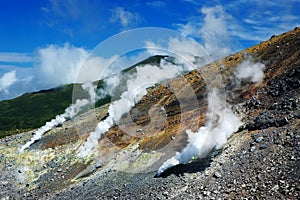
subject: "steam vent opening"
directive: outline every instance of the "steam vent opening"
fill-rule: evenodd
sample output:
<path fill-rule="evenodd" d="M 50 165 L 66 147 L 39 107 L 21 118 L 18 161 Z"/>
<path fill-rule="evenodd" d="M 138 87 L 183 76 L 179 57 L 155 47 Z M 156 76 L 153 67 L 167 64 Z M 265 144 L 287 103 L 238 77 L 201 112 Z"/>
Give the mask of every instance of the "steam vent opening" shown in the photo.
<path fill-rule="evenodd" d="M 210 167 L 212 160 L 215 156 L 217 156 L 223 152 L 219 149 L 220 150 L 216 150 L 214 149 L 207 155 L 202 158 L 192 158 L 190 162 L 186 164 L 179 164 L 168 169 L 159 175 L 157 174 L 155 174 L 154 178 L 166 178 L 171 175 L 174 175 L 179 177 L 184 175 L 186 173 L 195 174 L 193 173 L 201 172 L 205 171 L 206 168 Z"/>

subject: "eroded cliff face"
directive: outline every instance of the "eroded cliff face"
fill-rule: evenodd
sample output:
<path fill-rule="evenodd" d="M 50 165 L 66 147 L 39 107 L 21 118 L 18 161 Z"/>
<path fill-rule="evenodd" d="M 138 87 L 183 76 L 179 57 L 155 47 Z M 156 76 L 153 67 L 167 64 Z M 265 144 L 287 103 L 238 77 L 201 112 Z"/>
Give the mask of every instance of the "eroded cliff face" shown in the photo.
<path fill-rule="evenodd" d="M 274 37 L 267 41 L 196 70 L 149 88 L 146 95 L 133 107 L 129 113 L 123 116 L 118 124 L 112 127 L 98 143 L 97 154 L 82 159 L 77 156 L 80 147 L 99 121 L 106 118 L 108 105 L 86 112 L 50 131 L 23 153 L 18 153 L 18 148 L 31 138 L 32 131 L 2 139 L 0 145 L 0 165 L 1 197 L 26 198 L 74 198 L 83 199 L 87 196 L 102 198 L 140 198 L 144 199 L 155 198 L 168 198 L 181 199 L 210 197 L 237 198 L 257 195 L 263 198 L 299 198 L 299 124 L 300 113 L 299 109 L 300 63 L 300 28 Z M 175 167 L 168 170 L 163 174 L 163 178 L 154 178 L 157 170 L 164 161 L 183 149 L 187 142 L 186 130 L 196 131 L 205 124 L 208 105 L 207 98 L 209 90 L 212 86 L 221 88 L 234 111 L 241 119 L 244 125 L 233 135 L 222 149 L 212 152 L 204 158 L 198 159 L 188 164 Z M 265 64 L 263 81 L 257 84 L 247 80 L 237 83 L 235 79 L 236 67 L 247 59 Z M 221 81 L 214 83 L 215 77 L 221 77 Z"/>

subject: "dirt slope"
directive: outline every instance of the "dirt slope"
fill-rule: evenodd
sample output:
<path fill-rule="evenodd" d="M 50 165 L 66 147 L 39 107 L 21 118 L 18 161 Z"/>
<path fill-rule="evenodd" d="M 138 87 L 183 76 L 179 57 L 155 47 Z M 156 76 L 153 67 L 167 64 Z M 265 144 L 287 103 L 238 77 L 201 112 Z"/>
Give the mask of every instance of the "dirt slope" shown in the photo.
<path fill-rule="evenodd" d="M 300 120 L 299 102 L 300 70 L 300 28 L 274 37 L 269 40 L 219 61 L 148 89 L 148 93 L 121 121 L 117 126 L 112 127 L 99 144 L 97 155 L 84 159 L 77 158 L 78 148 L 100 120 L 106 117 L 108 105 L 85 113 L 46 134 L 26 152 L 18 154 L 18 148 L 30 138 L 32 132 L 25 133 L 2 139 L 0 145 L 0 196 L 6 198 L 49 199 L 83 199 L 89 198 L 108 199 L 207 199 L 215 198 L 240 199 L 244 198 L 259 199 L 298 199 L 300 194 L 299 130 Z M 190 129 L 194 131 L 205 124 L 206 119 L 208 84 L 219 74 L 222 78 L 222 84 L 227 100 L 241 117 L 244 124 L 229 140 L 223 148 L 215 151 L 205 158 L 196 160 L 186 165 L 180 165 L 168 170 L 158 178 L 154 178 L 157 170 L 162 163 L 184 147 L 186 143 L 185 130 Z M 254 61 L 264 63 L 266 67 L 263 83 L 244 82 L 240 86 L 236 85 L 233 78 L 237 65 L 249 57 Z"/>

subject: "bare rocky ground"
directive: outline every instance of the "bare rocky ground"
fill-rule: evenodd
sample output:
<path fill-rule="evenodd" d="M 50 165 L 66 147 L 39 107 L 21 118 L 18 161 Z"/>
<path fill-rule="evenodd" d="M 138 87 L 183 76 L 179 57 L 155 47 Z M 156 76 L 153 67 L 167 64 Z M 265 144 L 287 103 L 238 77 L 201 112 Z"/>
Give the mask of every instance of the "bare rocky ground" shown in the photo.
<path fill-rule="evenodd" d="M 186 121 L 178 121 L 178 115 L 182 114 L 178 109 L 178 102 L 164 86 L 170 83 L 179 84 L 177 79 L 157 86 L 149 90 L 145 98 L 131 111 L 136 123 L 141 125 L 149 123 L 149 116 L 144 109 L 158 103 L 166 108 L 167 117 L 167 124 L 164 130 L 149 129 L 148 133 L 130 137 L 114 126 L 99 143 L 98 156 L 81 159 L 77 158 L 78 148 L 100 120 L 106 116 L 107 105 L 96 110 L 92 110 L 79 116 L 75 120 L 66 122 L 62 127 L 58 127 L 49 132 L 29 149 L 22 153 L 18 153 L 18 148 L 32 137 L 33 131 L 5 138 L 0 141 L 0 199 L 300 199 L 300 164 L 299 160 L 300 128 L 299 92 L 300 80 L 300 31 L 298 27 L 294 30 L 279 36 L 273 37 L 269 40 L 246 50 L 230 56 L 201 70 L 204 78 L 217 72 L 223 76 L 227 95 L 227 100 L 242 117 L 244 125 L 235 133 L 231 137 L 222 149 L 215 150 L 204 158 L 195 160 L 185 165 L 180 165 L 172 168 L 163 173 L 160 177 L 156 177 L 156 171 L 162 162 L 184 147 L 186 138 L 184 132 L 193 122 L 201 127 L 206 119 L 202 115 L 198 118 L 193 117 L 198 110 L 187 110 L 191 118 Z M 237 88 L 231 78 L 238 63 L 250 56 L 255 61 L 263 62 L 266 66 L 264 80 L 261 84 L 244 83 Z M 192 85 L 198 98 L 207 96 L 204 89 L 205 85 L 199 75 L 199 69 L 189 73 L 185 77 Z M 133 125 L 123 120 L 129 131 L 135 131 Z M 200 110 L 205 113 L 207 103 L 201 103 Z"/>

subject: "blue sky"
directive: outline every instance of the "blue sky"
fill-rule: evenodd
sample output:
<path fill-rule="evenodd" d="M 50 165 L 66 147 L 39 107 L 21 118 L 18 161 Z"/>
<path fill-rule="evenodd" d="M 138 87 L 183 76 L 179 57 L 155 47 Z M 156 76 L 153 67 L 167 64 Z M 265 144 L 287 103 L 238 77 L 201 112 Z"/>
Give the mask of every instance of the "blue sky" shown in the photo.
<path fill-rule="evenodd" d="M 74 82 L 74 78 L 78 72 L 78 66 L 98 44 L 114 35 L 127 30 L 145 27 L 159 27 L 179 31 L 184 35 L 191 37 L 210 52 L 219 51 L 225 55 L 251 46 L 269 38 L 273 35 L 279 34 L 299 26 L 300 18 L 299 10 L 300 0 L 288 0 L 284 1 L 276 0 L 269 1 L 253 0 L 219 1 L 221 0 L 199 1 L 194 0 L 142 1 L 135 0 L 129 1 L 83 0 L 1 0 L 0 13 L 0 100 L 12 98 L 24 93 L 57 86 L 63 84 Z M 118 55 L 113 48 L 102 50 L 103 55 L 98 55 L 97 63 L 104 64 L 108 62 Z M 133 41 L 127 41 L 121 44 L 125 45 Z"/>

